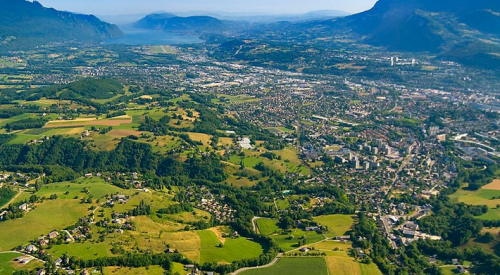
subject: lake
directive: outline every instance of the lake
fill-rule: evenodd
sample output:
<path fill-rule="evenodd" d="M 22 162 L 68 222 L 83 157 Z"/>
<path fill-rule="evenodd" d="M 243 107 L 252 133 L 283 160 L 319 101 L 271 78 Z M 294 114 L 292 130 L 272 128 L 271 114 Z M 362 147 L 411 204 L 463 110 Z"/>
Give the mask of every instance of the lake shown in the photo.
<path fill-rule="evenodd" d="M 121 30 L 125 35 L 121 37 L 106 40 L 104 44 L 115 44 L 138 45 L 172 45 L 189 44 L 202 43 L 203 41 L 196 35 L 186 35 L 178 34 L 167 32 L 152 30 L 139 29 L 127 27 L 122 27 Z"/>

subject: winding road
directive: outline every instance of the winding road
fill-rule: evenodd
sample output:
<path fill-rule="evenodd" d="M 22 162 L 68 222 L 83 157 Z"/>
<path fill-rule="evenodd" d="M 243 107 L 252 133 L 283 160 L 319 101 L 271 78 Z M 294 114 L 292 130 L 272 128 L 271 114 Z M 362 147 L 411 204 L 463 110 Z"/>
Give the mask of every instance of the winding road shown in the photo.
<path fill-rule="evenodd" d="M 233 273 L 232 274 L 232 275 L 236 275 L 241 273 L 245 271 L 256 269 L 262 269 L 270 267 L 274 265 L 281 259 L 282 253 L 279 253 L 273 261 L 268 264 L 261 266 L 254 267 L 250 267 L 242 268 L 238 270 Z"/>

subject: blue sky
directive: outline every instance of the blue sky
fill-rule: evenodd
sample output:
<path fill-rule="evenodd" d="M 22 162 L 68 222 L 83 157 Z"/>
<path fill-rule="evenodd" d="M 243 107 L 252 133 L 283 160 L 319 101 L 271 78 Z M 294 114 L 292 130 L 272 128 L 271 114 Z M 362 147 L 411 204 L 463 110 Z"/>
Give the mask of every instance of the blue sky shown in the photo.
<path fill-rule="evenodd" d="M 289 13 L 304 13 L 309 11 L 329 9 L 334 10 L 342 10 L 350 13 L 354 13 L 366 10 L 373 6 L 376 0 L 37 0 L 45 6 L 52 7 L 57 9 L 75 12 L 102 15 L 114 15 L 129 14 L 148 13 L 156 11 L 182 12 L 189 11 L 210 11 L 237 12 L 268 13 L 280 14 Z"/>

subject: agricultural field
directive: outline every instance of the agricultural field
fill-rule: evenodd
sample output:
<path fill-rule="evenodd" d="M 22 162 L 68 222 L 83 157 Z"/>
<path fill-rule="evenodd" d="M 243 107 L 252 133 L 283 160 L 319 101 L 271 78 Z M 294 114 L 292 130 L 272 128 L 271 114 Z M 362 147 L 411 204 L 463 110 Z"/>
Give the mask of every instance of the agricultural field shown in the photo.
<path fill-rule="evenodd" d="M 258 231 L 259 229 L 260 234 L 266 235 L 270 235 L 280 230 L 280 229 L 277 224 L 278 222 L 278 220 L 274 219 L 264 218 L 260 218 L 256 220 Z"/>
<path fill-rule="evenodd" d="M 86 216 L 89 212 L 88 209 L 89 205 L 80 204 L 80 200 L 63 200 L 59 199 L 45 202 L 37 205 L 36 209 L 32 210 L 20 219 L 10 220 L 0 223 L 0 247 L 0 251 L 4 251 L 9 250 L 19 245 L 23 245 L 34 239 L 51 231 L 57 228 L 62 229 L 77 222 L 79 218 Z"/>
<path fill-rule="evenodd" d="M 337 214 L 339 215 L 331 215 L 314 217 L 313 220 L 319 224 L 328 228 L 328 231 L 324 233 L 328 237 L 332 238 L 338 236 L 346 235 L 346 234 L 351 228 L 354 222 L 353 216 L 347 215 L 343 215 Z"/>
<path fill-rule="evenodd" d="M 459 190 L 455 193 L 449 196 L 452 201 L 473 205 L 485 205 L 489 207 L 489 209 L 487 213 L 483 215 L 478 217 L 478 218 L 486 220 L 500 220 L 500 190 L 497 189 L 498 181 L 496 181 L 491 184 L 484 186 L 480 189 L 476 191 L 470 191 L 463 189 Z"/>
<path fill-rule="evenodd" d="M 149 266 L 147 267 L 136 268 L 122 267 L 107 267 L 103 268 L 103 275 L 140 275 L 144 274 L 155 275 L 163 275 L 165 271 L 162 267 L 158 266 Z"/>
<path fill-rule="evenodd" d="M 347 256 L 343 257 L 344 256 L 336 256 L 332 257 L 327 257 L 325 258 L 328 268 L 329 274 L 333 275 L 334 274 L 341 274 L 364 275 L 383 275 L 378 268 L 374 263 L 368 264 L 362 264 L 356 261 L 351 257 Z"/>
<path fill-rule="evenodd" d="M 67 182 L 48 184 L 43 186 L 36 194 L 37 196 L 42 197 L 49 197 L 53 194 L 57 195 L 59 199 L 73 199 L 76 197 L 82 197 L 86 195 L 84 189 L 88 190 L 89 193 L 92 194 L 95 199 L 99 199 L 105 196 L 120 192 L 122 189 L 105 182 L 102 178 L 94 177 L 96 178 L 85 179 L 87 178 L 81 178 L 72 182 Z"/>
<path fill-rule="evenodd" d="M 324 235 L 309 231 L 309 233 L 299 229 L 292 229 L 290 233 L 276 234 L 270 236 L 279 246 L 282 249 L 286 252 L 293 250 L 296 250 L 301 247 L 297 244 L 301 238 L 306 238 L 306 244 L 310 244 L 319 242 L 325 239 Z"/>
<path fill-rule="evenodd" d="M 231 262 L 248 258 L 252 258 L 260 256 L 263 251 L 260 245 L 245 238 L 239 237 L 235 239 L 224 239 L 218 229 L 219 228 L 215 228 L 211 230 L 196 231 L 201 240 L 201 256 L 200 263 L 212 262 L 231 263 Z"/>
<path fill-rule="evenodd" d="M 8 253 L 0 253 L 0 274 L 12 274 L 14 271 L 19 270 L 30 270 L 43 266 L 41 262 L 36 259 L 32 260 L 28 264 L 24 265 L 17 263 L 13 261 L 14 259 L 23 255 L 23 254 L 11 252 L 6 252 Z"/>
<path fill-rule="evenodd" d="M 329 275 L 326 262 L 324 258 L 282 258 L 274 265 L 270 267 L 261 269 L 257 269 L 245 271 L 240 274 L 245 275 L 282 275 L 280 274 L 295 275 L 311 274 L 318 275 Z"/>
<path fill-rule="evenodd" d="M 49 252 L 52 255 L 57 258 L 63 256 L 64 254 L 77 256 L 80 258 L 85 260 L 94 259 L 101 257 L 108 257 L 114 255 L 110 251 L 110 246 L 105 243 L 90 243 L 87 242 L 83 243 L 73 243 L 69 244 L 53 245 Z"/>

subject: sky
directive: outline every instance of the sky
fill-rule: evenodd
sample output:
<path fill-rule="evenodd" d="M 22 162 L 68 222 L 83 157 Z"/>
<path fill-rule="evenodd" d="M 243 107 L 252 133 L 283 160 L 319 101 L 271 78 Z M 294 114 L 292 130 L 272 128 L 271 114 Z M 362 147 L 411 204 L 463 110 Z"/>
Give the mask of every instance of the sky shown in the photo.
<path fill-rule="evenodd" d="M 357 13 L 369 9 L 375 4 L 376 0 L 37 0 L 45 6 L 67 11 L 90 14 L 101 15 L 118 15 L 148 13 L 158 11 L 179 12 L 198 11 L 221 12 L 235 12 L 269 14 L 297 14 L 317 10 L 340 10 L 351 13 Z"/>

